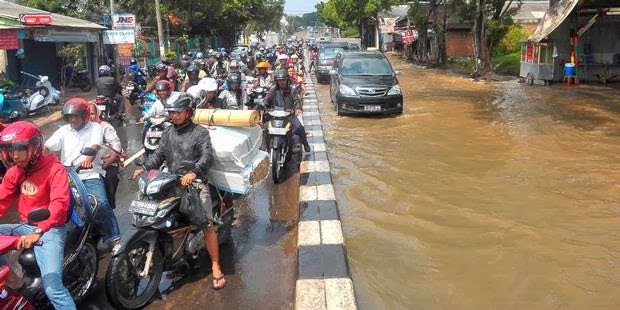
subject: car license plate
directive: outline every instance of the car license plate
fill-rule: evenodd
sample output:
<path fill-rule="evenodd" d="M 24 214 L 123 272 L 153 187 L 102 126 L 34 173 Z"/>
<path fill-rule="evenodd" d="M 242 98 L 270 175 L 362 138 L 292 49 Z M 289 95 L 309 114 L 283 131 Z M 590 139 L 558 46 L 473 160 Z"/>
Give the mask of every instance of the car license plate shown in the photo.
<path fill-rule="evenodd" d="M 163 133 L 163 131 L 148 131 L 146 135 L 147 137 L 152 138 L 161 138 Z"/>
<path fill-rule="evenodd" d="M 148 201 L 138 200 L 133 200 L 128 208 L 129 212 L 137 213 L 146 215 L 151 216 L 155 215 L 156 212 L 158 207 L 158 203 Z"/>
<path fill-rule="evenodd" d="M 97 109 L 100 111 L 104 111 L 106 110 L 106 106 L 104 105 L 97 105 Z"/>
<path fill-rule="evenodd" d="M 364 107 L 364 111 L 373 112 L 377 112 L 381 111 L 381 106 L 377 105 L 365 105 Z"/>
<path fill-rule="evenodd" d="M 278 135 L 286 135 L 288 131 L 286 128 L 282 128 L 270 127 L 269 130 L 269 134 Z"/>

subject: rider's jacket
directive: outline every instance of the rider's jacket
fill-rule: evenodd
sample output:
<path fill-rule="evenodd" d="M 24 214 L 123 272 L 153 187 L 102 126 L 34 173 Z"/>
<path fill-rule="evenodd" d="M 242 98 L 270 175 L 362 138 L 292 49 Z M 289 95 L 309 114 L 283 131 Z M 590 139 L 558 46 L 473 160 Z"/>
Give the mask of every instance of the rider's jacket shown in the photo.
<path fill-rule="evenodd" d="M 189 121 L 181 126 L 170 126 L 164 130 L 159 146 L 153 154 L 144 165 L 146 169 L 157 169 L 165 162 L 171 172 L 177 171 L 183 161 L 190 161 L 196 164 L 192 170 L 202 182 L 207 182 L 207 172 L 213 161 L 212 148 L 209 132 L 206 128 Z"/>
<path fill-rule="evenodd" d="M 265 107 L 268 109 L 275 109 L 279 107 L 287 111 L 293 111 L 298 108 L 301 108 L 299 100 L 297 99 L 295 95 L 297 91 L 295 87 L 290 86 L 285 89 L 280 89 L 277 84 L 270 89 L 265 97 Z"/>
<path fill-rule="evenodd" d="M 120 94 L 121 90 L 121 87 L 114 77 L 110 76 L 103 76 L 97 78 L 95 84 L 97 91 L 97 95 L 102 95 L 114 99 L 117 94 Z"/>
<path fill-rule="evenodd" d="M 70 199 L 69 194 L 68 176 L 64 166 L 60 162 L 54 154 L 43 154 L 29 167 L 27 172 L 23 169 L 15 166 L 8 169 L 6 174 L 0 187 L 0 218 L 4 215 L 16 199 L 18 199 L 17 207 L 20 217 L 23 222 L 27 222 L 28 213 L 35 208 L 48 208 L 50 212 L 50 217 L 46 220 L 36 224 L 41 230 L 46 231 L 54 227 L 63 226 L 67 219 Z"/>

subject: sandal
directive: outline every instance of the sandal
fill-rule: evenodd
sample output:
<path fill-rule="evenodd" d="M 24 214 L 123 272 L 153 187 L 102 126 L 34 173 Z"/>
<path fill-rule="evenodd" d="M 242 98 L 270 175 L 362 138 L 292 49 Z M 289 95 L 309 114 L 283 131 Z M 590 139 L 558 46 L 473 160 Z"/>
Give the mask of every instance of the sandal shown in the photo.
<path fill-rule="evenodd" d="M 227 282 L 225 280 L 225 275 L 224 277 L 223 273 L 221 277 L 215 277 L 214 275 L 213 279 L 212 286 L 214 290 L 219 290 L 225 287 Z M 222 280 L 224 280 L 223 284 L 222 284 L 219 286 L 216 285 L 216 283 L 218 283 Z"/>

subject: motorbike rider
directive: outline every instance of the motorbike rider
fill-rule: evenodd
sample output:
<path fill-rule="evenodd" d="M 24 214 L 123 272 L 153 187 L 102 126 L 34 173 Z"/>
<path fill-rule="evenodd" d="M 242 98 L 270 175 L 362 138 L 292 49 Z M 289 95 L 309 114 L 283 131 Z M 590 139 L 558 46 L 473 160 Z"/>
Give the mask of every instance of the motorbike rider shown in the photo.
<path fill-rule="evenodd" d="M 242 90 L 241 85 L 241 76 L 237 73 L 231 73 L 227 79 L 227 89 L 226 89 L 220 93 L 219 98 L 221 100 L 220 104 L 220 108 L 227 109 L 243 109 L 244 106 L 248 99 L 247 94 Z"/>
<path fill-rule="evenodd" d="M 240 60 L 242 69 L 246 70 L 249 72 L 253 72 L 255 68 L 256 63 L 252 57 L 249 57 L 247 52 L 242 52 L 240 55 Z"/>
<path fill-rule="evenodd" d="M 305 74 L 305 67 L 302 60 L 301 62 L 297 54 L 294 54 L 290 57 L 291 61 L 291 65 L 290 65 L 297 73 L 301 74 Z"/>
<path fill-rule="evenodd" d="M 206 76 L 206 73 L 202 70 L 201 70 L 197 64 L 193 63 L 192 62 L 187 69 L 186 73 L 187 75 L 181 87 L 181 92 L 186 92 L 188 88 L 192 86 L 197 85 L 200 80 Z"/>
<path fill-rule="evenodd" d="M 218 84 L 216 80 L 212 78 L 205 78 L 200 81 L 198 85 L 207 92 L 207 97 L 205 102 L 201 105 L 197 105 L 197 108 L 201 108 L 212 109 L 221 107 L 221 101 L 218 97 Z"/>
<path fill-rule="evenodd" d="M 145 89 L 145 92 L 151 92 L 155 90 L 155 86 L 158 81 L 162 80 L 169 81 L 174 86 L 176 82 L 172 79 L 168 79 L 168 68 L 165 64 L 161 63 L 157 63 L 156 68 L 157 75 Z"/>
<path fill-rule="evenodd" d="M 291 111 L 290 119 L 292 126 L 292 132 L 300 137 L 306 152 L 312 151 L 308 142 L 305 129 L 298 117 L 302 114 L 301 100 L 295 95 L 297 91 L 294 86 L 290 85 L 290 80 L 286 69 L 277 69 L 275 75 L 276 85 L 271 88 L 265 97 L 265 108 L 272 109 L 277 106 L 281 107 L 286 111 Z"/>
<path fill-rule="evenodd" d="M 258 86 L 267 87 L 271 87 L 273 82 L 272 78 L 268 71 L 269 67 L 269 63 L 262 61 L 264 62 L 259 63 L 256 67 L 258 71 L 255 77 L 257 78 L 254 81 L 255 85 L 257 84 Z"/>
<path fill-rule="evenodd" d="M 229 64 L 227 60 L 225 58 L 225 53 L 216 53 L 216 58 L 217 62 L 216 62 L 214 70 L 215 76 L 212 77 L 216 78 L 221 78 L 227 76 L 227 75 L 229 71 Z"/>
<path fill-rule="evenodd" d="M 0 224 L 0 235 L 21 235 L 18 245 L 18 249 L 31 248 L 40 240 L 42 244 L 33 248 L 37 264 L 41 272 L 43 290 L 55 309 L 77 309 L 69 292 L 63 285 L 62 278 L 64 255 L 64 247 L 66 236 L 65 224 L 68 214 L 70 202 L 68 176 L 65 168 L 53 154 L 43 154 L 43 135 L 40 129 L 33 123 L 20 121 L 11 124 L 1 132 L 0 147 L 2 162 L 9 167 L 0 187 L 0 218 L 4 215 L 17 199 L 17 208 L 21 221 L 25 223 L 29 212 L 34 209 L 44 207 L 50 211 L 49 219 L 33 224 Z M 22 281 L 11 271 L 6 284 L 18 291 L 24 296 L 29 295 Z M 3 264 L 7 261 L 2 257 Z"/>
<path fill-rule="evenodd" d="M 284 53 L 282 53 L 276 58 L 278 59 L 278 63 L 276 67 L 276 69 L 280 69 L 280 68 L 284 69 L 288 69 L 289 65 L 288 63 L 289 59 L 288 55 Z"/>
<path fill-rule="evenodd" d="M 99 69 L 99 76 L 95 83 L 97 94 L 104 96 L 113 102 L 114 105 L 117 109 L 118 113 L 121 117 L 125 115 L 125 110 L 124 97 L 122 94 L 122 87 L 111 74 L 111 70 L 109 66 L 105 65 L 101 65 Z"/>
<path fill-rule="evenodd" d="M 137 60 L 133 57 L 130 61 L 130 65 L 126 68 L 128 73 L 132 73 L 133 77 L 133 82 L 134 82 L 139 85 L 143 85 L 143 88 L 146 84 L 146 80 L 144 78 L 147 74 L 142 70 L 138 64 Z"/>
<path fill-rule="evenodd" d="M 121 141 L 114 127 L 100 118 L 100 112 L 96 104 L 93 103 L 89 103 L 89 117 L 90 121 L 101 125 L 103 132 L 103 145 L 106 146 L 100 149 L 101 158 L 103 163 L 102 166 L 105 171 L 104 181 L 106 192 L 111 209 L 116 209 L 116 194 L 119 182 L 119 165 L 125 155 L 122 149 Z"/>
<path fill-rule="evenodd" d="M 144 169 L 158 169 L 164 163 L 173 171 L 177 171 L 182 161 L 188 160 L 195 163 L 194 167 L 181 178 L 181 186 L 188 186 L 198 179 L 203 180 L 197 185 L 200 190 L 200 198 L 204 213 L 208 219 L 200 219 L 190 216 L 189 220 L 194 224 L 204 229 L 205 242 L 212 264 L 213 280 L 212 284 L 214 289 L 221 289 L 227 284 L 219 263 L 219 249 L 217 232 L 213 222 L 212 209 L 212 203 L 206 182 L 208 170 L 213 160 L 211 140 L 207 129 L 193 122 L 192 117 L 194 111 L 193 98 L 188 94 L 182 92 L 174 102 L 167 102 L 166 107 L 170 120 L 174 124 L 164 131 L 159 146 L 155 152 L 144 164 Z M 134 178 L 144 171 L 142 168 L 134 170 Z"/>
<path fill-rule="evenodd" d="M 120 240 L 120 231 L 117 220 L 108 200 L 103 178 L 105 174 L 102 160 L 100 155 L 92 156 L 81 155 L 80 151 L 85 147 L 91 147 L 99 150 L 104 138 L 103 128 L 100 124 L 90 121 L 90 116 L 88 112 L 88 103 L 85 99 L 76 97 L 68 100 L 64 105 L 62 111 L 63 118 L 68 124 L 61 127 L 52 134 L 45 143 L 45 147 L 52 152 L 60 152 L 61 163 L 66 166 L 71 166 L 76 162 L 81 169 L 78 174 L 89 194 L 95 197 L 98 204 L 98 210 L 95 220 L 96 227 L 101 235 L 104 245 L 112 246 Z"/>

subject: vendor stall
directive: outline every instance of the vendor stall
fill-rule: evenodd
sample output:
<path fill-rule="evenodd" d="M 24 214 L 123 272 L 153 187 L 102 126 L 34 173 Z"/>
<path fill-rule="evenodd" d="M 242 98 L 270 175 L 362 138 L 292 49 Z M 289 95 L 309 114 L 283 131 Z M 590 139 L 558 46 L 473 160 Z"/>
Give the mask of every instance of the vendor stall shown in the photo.
<path fill-rule="evenodd" d="M 554 72 L 554 59 L 553 54 L 554 46 L 552 42 L 522 42 L 520 76 L 525 78 L 527 83 L 531 85 L 533 84 L 535 80 L 542 80 L 545 84 L 549 84 L 553 80 Z"/>

